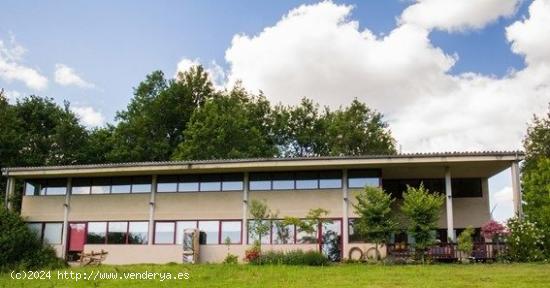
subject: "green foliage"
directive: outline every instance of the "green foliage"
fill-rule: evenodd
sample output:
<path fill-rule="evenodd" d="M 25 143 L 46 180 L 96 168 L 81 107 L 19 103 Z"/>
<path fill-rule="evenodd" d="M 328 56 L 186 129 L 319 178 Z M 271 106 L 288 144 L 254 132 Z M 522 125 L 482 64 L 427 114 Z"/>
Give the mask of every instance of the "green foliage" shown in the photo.
<path fill-rule="evenodd" d="M 330 223 L 333 221 L 323 218 L 330 214 L 328 210 L 321 208 L 314 208 L 309 210 L 304 220 L 296 217 L 286 217 L 282 220 L 283 225 L 295 225 L 298 231 L 302 231 L 309 234 L 316 232 L 319 224 L 326 223 Z"/>
<path fill-rule="evenodd" d="M 535 225 L 540 231 L 543 243 L 543 249 L 547 259 L 550 259 L 550 158 L 540 157 L 531 170 L 525 171 L 523 175 L 523 189 L 524 211 L 527 219 Z"/>
<path fill-rule="evenodd" d="M 539 158 L 550 158 L 550 104 L 549 106 L 549 110 L 546 117 L 540 117 L 534 116 L 532 124 L 528 127 L 526 136 L 524 139 L 523 143 L 526 155 L 525 160 L 523 163 L 523 173 L 529 172 L 532 169 L 536 169 Z"/>
<path fill-rule="evenodd" d="M 523 220 L 517 217 L 515 217 L 508 220 L 507 225 L 510 233 L 506 239 L 508 251 L 507 250 L 509 261 L 522 262 L 540 261 L 544 259 L 542 248 L 543 244 L 541 232 L 534 223 L 527 220 Z"/>
<path fill-rule="evenodd" d="M 355 228 L 359 234 L 367 240 L 376 244 L 377 256 L 379 256 L 378 247 L 379 244 L 387 242 L 396 228 L 396 222 L 395 222 L 391 207 L 394 202 L 393 198 L 381 188 L 377 187 L 367 187 L 356 196 L 357 204 L 353 205 L 356 213 L 359 217 L 356 221 Z"/>
<path fill-rule="evenodd" d="M 222 263 L 225 264 L 238 264 L 238 256 L 233 254 L 228 253 Z"/>
<path fill-rule="evenodd" d="M 265 201 L 258 200 L 256 199 L 252 199 L 249 204 L 249 212 L 250 216 L 249 231 L 252 235 L 256 235 L 260 236 L 253 244 L 261 248 L 261 244 L 260 237 L 264 235 L 270 231 L 271 227 L 270 221 L 268 219 L 274 218 L 275 214 L 271 212 L 267 205 Z"/>
<path fill-rule="evenodd" d="M 317 251 L 309 251 L 296 250 L 287 252 L 281 251 L 269 251 L 261 254 L 260 257 L 249 263 L 257 265 L 293 265 L 316 266 L 325 266 L 330 265 L 330 261 L 326 256 L 321 253 Z"/>
<path fill-rule="evenodd" d="M 463 231 L 460 234 L 457 239 L 458 245 L 458 250 L 462 252 L 466 255 L 468 256 L 472 254 L 473 248 L 473 239 L 472 237 L 474 233 L 474 231 L 473 227 L 469 226 Z"/>
<path fill-rule="evenodd" d="M 185 141 L 179 144 L 172 158 L 176 160 L 184 160 L 238 158 L 271 157 L 277 154 L 277 149 L 270 137 L 268 117 L 263 113 L 270 113 L 268 101 L 263 97 L 250 96 L 245 90 L 236 86 L 229 94 L 215 97 L 206 102 L 204 106 L 195 111 L 184 134 Z"/>
<path fill-rule="evenodd" d="M 415 249 L 424 260 L 424 253 L 427 248 L 434 243 L 434 239 L 433 230 L 437 229 L 437 222 L 439 218 L 439 213 L 444 201 L 443 195 L 434 194 L 427 190 L 422 183 L 419 188 L 407 186 L 407 190 L 403 195 L 403 203 L 401 207 L 403 214 L 407 217 L 408 221 L 407 225 L 409 233 L 415 238 Z"/>
<path fill-rule="evenodd" d="M 51 246 L 43 246 L 40 240 L 26 225 L 22 218 L 16 213 L 8 211 L 4 208 L 0 208 L 0 271 L 5 271 L 13 269 L 61 268 L 65 265 L 61 260 L 56 257 L 55 252 Z"/>

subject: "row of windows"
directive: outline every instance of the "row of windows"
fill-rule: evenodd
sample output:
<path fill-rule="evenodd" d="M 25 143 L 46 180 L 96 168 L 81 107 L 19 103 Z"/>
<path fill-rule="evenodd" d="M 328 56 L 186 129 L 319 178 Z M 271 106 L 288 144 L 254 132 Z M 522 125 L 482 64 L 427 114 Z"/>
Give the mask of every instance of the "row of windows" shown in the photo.
<path fill-rule="evenodd" d="M 342 171 L 336 170 L 331 171 L 314 171 L 292 172 L 262 173 L 250 173 L 250 190 L 281 190 L 304 189 L 325 189 L 342 188 Z M 362 188 L 366 186 L 380 186 L 380 174 L 379 170 L 350 170 L 348 173 L 348 188 Z"/>
<path fill-rule="evenodd" d="M 391 194 L 394 198 L 401 199 L 403 192 L 407 190 L 407 186 L 415 187 L 419 187 L 421 182 L 427 190 L 444 194 L 445 190 L 445 179 L 436 179 L 382 179 L 382 185 L 385 191 Z M 480 178 L 453 178 L 451 181 L 452 198 L 482 197 L 482 183 Z"/>
<path fill-rule="evenodd" d="M 27 225 L 31 231 L 35 233 L 39 239 L 45 243 L 53 245 L 61 244 L 62 240 L 63 223 L 51 222 L 35 222 L 31 223 L 27 223 Z"/>
<path fill-rule="evenodd" d="M 113 221 L 115 222 L 87 222 L 87 230 L 86 243 L 89 244 L 148 244 L 148 221 L 139 222 Z"/>
<path fill-rule="evenodd" d="M 182 244 L 184 230 L 189 228 L 198 229 L 201 231 L 200 236 L 200 244 L 238 244 L 242 243 L 242 220 L 206 220 L 202 221 L 159 221 L 155 223 L 154 244 Z"/>

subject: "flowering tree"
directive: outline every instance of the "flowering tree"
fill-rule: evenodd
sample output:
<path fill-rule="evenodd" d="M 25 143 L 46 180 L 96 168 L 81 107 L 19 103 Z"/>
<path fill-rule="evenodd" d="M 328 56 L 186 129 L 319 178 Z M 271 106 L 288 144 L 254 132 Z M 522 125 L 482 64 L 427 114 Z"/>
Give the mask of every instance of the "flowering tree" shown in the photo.
<path fill-rule="evenodd" d="M 494 220 L 490 220 L 481 227 L 481 232 L 484 238 L 489 239 L 490 239 L 494 242 L 498 242 L 498 238 L 505 236 L 507 233 L 506 226 Z"/>
<path fill-rule="evenodd" d="M 510 231 L 510 233 L 507 238 L 508 250 L 508 256 L 511 261 L 524 262 L 539 261 L 543 259 L 543 255 L 542 251 L 543 243 L 540 229 L 533 223 L 526 220 L 515 217 L 508 220 L 507 225 Z"/>

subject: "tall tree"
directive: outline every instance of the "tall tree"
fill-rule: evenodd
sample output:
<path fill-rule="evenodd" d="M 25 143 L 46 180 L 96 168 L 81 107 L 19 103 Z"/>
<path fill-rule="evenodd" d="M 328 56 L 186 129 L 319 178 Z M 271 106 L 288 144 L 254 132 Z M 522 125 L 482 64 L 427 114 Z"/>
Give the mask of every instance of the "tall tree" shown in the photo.
<path fill-rule="evenodd" d="M 527 129 L 527 133 L 523 141 L 524 148 L 526 154 L 526 158 L 523 164 L 523 173 L 535 167 L 539 158 L 550 158 L 550 104 L 549 109 L 545 117 L 539 117 L 535 115 L 532 122 Z"/>
<path fill-rule="evenodd" d="M 183 140 L 183 134 L 194 111 L 214 95 L 213 85 L 208 79 L 208 75 L 201 66 L 194 66 L 187 71 L 179 73 L 176 79 L 166 80 L 162 71 L 156 71 L 148 75 L 144 81 L 140 83 L 134 91 L 134 96 L 126 110 L 118 113 L 116 118 L 119 122 L 113 134 L 113 150 L 109 157 L 112 162 L 131 161 L 157 161 L 168 160 L 176 148 Z"/>
<path fill-rule="evenodd" d="M 394 146 L 395 141 L 388 129 L 388 124 L 382 120 L 384 115 L 372 110 L 355 98 L 350 106 L 344 109 L 340 109 L 334 112 L 327 114 L 327 132 L 324 137 L 330 155 L 357 155 L 380 154 L 396 154 L 395 144 Z"/>
<path fill-rule="evenodd" d="M 173 159 L 177 160 L 198 159 L 217 159 L 263 157 L 272 157 L 277 154 L 276 148 L 270 140 L 269 130 L 265 115 L 268 111 L 260 112 L 267 109 L 265 98 L 249 96 L 243 88 L 235 87 L 226 95 L 218 96 L 206 102 L 204 106 L 195 111 L 188 127 L 184 134 L 185 141 L 180 144 L 173 155 Z"/>

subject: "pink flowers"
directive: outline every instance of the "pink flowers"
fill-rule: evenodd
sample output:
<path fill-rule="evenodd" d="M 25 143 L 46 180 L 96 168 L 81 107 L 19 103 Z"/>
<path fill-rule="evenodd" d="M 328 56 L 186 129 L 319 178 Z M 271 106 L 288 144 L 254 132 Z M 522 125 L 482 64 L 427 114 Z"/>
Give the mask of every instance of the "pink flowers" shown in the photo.
<path fill-rule="evenodd" d="M 484 224 L 481 228 L 481 232 L 483 236 L 487 239 L 493 239 L 496 237 L 503 236 L 508 234 L 506 227 L 502 224 L 496 221 L 492 220 L 491 220 Z"/>

